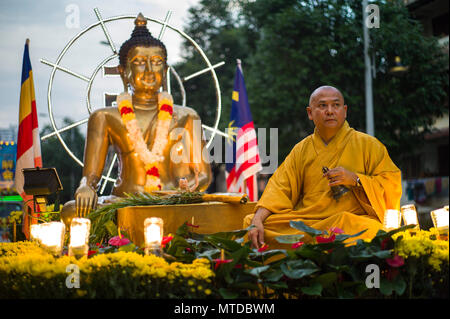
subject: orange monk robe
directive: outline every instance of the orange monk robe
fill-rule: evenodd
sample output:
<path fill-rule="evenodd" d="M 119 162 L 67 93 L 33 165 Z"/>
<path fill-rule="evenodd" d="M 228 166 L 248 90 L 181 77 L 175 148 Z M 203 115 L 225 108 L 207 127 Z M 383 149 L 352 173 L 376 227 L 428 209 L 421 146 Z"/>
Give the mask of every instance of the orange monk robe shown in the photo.
<path fill-rule="evenodd" d="M 372 136 L 353 130 L 346 122 L 327 146 L 316 131 L 297 144 L 276 171 L 269 181 L 261 198 L 256 205 L 255 211 L 260 207 L 264 207 L 273 213 L 264 221 L 265 235 L 265 242 L 271 247 L 287 247 L 278 243 L 274 238 L 279 235 L 302 234 L 297 230 L 289 226 L 291 220 L 297 221 L 301 220 L 307 225 L 314 228 L 327 231 L 332 227 L 341 228 L 345 234 L 354 234 L 367 228 L 365 233 L 355 239 L 365 238 L 372 239 L 383 224 L 385 209 L 399 209 L 402 189 L 401 184 L 401 172 L 391 160 L 384 145 Z M 332 196 L 331 190 L 328 179 L 322 176 L 322 166 L 333 168 L 340 166 L 357 174 L 363 187 L 353 187 L 337 201 Z M 245 216 L 244 227 L 249 227 L 254 214 Z M 305 235 L 305 241 L 311 240 L 310 236 Z"/>

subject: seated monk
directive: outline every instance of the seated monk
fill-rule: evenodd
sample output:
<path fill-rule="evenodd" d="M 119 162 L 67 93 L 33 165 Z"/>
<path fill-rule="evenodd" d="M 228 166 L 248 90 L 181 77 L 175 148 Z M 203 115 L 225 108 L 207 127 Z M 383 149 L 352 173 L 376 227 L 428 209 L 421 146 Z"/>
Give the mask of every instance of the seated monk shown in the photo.
<path fill-rule="evenodd" d="M 167 64 L 167 52 L 163 43 L 152 36 L 146 26 L 147 21 L 140 13 L 135 22 L 135 28 L 130 39 L 121 46 L 119 53 L 120 64 L 118 68 L 124 85 L 125 93 L 120 94 L 117 99 L 118 108 L 104 108 L 94 111 L 89 117 L 84 157 L 83 177 L 75 194 L 75 200 L 65 204 L 60 215 L 67 227 L 75 216 L 84 217 L 99 204 L 103 204 L 124 196 L 124 193 L 150 192 L 156 190 L 166 190 L 175 189 L 181 180 L 184 189 L 205 191 L 211 181 L 211 171 L 209 163 L 205 162 L 202 156 L 202 151 L 205 143 L 202 137 L 202 130 L 199 115 L 191 108 L 174 105 L 171 96 L 166 92 L 157 93 L 166 82 Z M 109 146 L 113 147 L 118 156 L 119 174 L 112 191 L 112 196 L 97 197 L 97 189 L 104 167 Z M 127 93 L 129 86 L 133 95 Z"/>
<path fill-rule="evenodd" d="M 355 234 L 366 229 L 367 231 L 354 239 L 372 239 L 382 226 L 386 209 L 399 209 L 401 194 L 401 172 L 391 160 L 385 146 L 373 137 L 350 128 L 346 120 L 347 110 L 343 96 L 339 90 L 330 86 L 322 86 L 315 90 L 310 97 L 309 105 L 306 109 L 309 119 L 313 121 L 315 126 L 314 133 L 308 136 L 296 145 L 271 178 L 255 208 L 255 214 L 247 215 L 244 220 L 244 228 L 252 225 L 257 226 L 249 231 L 248 238 L 254 247 L 259 248 L 264 242 L 273 248 L 287 248 L 275 240 L 275 236 L 284 235 L 303 234 L 290 226 L 290 221 L 301 221 L 313 228 L 327 231 L 334 226 L 343 230 L 345 234 Z M 305 234 L 305 242 L 311 241 L 311 237 Z"/>

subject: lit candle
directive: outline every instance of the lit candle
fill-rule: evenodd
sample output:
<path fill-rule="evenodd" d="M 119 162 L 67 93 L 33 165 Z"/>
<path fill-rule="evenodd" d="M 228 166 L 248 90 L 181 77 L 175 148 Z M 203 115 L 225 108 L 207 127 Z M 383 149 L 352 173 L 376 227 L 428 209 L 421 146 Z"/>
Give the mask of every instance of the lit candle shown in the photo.
<path fill-rule="evenodd" d="M 151 254 L 160 255 L 161 251 L 161 243 L 163 235 L 163 219 L 156 217 L 153 217 L 145 219 L 144 224 L 145 249 L 146 254 L 153 253 Z"/>
<path fill-rule="evenodd" d="M 64 223 L 60 222 L 49 222 L 41 224 L 41 229 L 39 232 L 39 236 L 41 244 L 52 253 L 56 255 L 61 255 L 62 250 L 64 241 L 65 227 Z"/>
<path fill-rule="evenodd" d="M 71 223 L 70 230 L 69 256 L 73 256 L 80 257 L 86 256 L 88 254 L 89 246 L 88 247 L 89 239 L 89 235 L 91 223 L 89 219 L 85 218 L 73 218 Z"/>
<path fill-rule="evenodd" d="M 400 227 L 400 220 L 401 216 L 399 211 L 397 210 L 392 209 L 388 209 L 385 211 L 384 222 L 384 228 L 387 230 L 395 229 Z"/>
<path fill-rule="evenodd" d="M 440 208 L 442 209 L 438 209 L 431 212 L 431 215 L 433 222 L 435 228 L 441 231 L 441 230 L 448 231 L 449 227 L 449 211 L 444 208 Z"/>
<path fill-rule="evenodd" d="M 41 228 L 41 224 L 32 224 L 30 227 L 30 237 L 31 241 L 36 241 L 34 242 L 40 243 L 40 236 Z"/>
<path fill-rule="evenodd" d="M 418 225 L 418 218 L 416 209 L 414 205 L 405 205 L 401 207 L 401 210 L 403 218 L 405 225 Z"/>

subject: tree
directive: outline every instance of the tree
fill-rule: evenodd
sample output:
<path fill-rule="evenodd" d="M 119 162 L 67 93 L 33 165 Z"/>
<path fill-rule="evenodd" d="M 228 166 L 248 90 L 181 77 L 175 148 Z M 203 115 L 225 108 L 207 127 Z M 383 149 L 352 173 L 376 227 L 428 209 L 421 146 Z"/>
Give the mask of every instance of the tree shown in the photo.
<path fill-rule="evenodd" d="M 232 11 L 225 1 L 204 0 L 191 10 L 186 33 L 191 34 L 208 54 L 225 54 L 229 70 L 218 74 L 224 89 L 223 103 L 224 107 L 223 118 L 228 119 L 227 106 L 231 105 L 231 88 L 233 84 L 234 60 L 240 57 L 245 59 L 245 75 L 247 90 L 256 127 L 275 127 L 279 129 L 279 159 L 283 160 L 296 143 L 312 132 L 313 125 L 307 118 L 306 110 L 311 92 L 320 85 L 333 85 L 341 90 L 349 107 L 348 120 L 351 126 L 365 132 L 365 100 L 362 13 L 361 1 L 350 0 L 304 0 L 265 0 L 232 2 Z M 371 43 L 370 51 L 374 57 L 376 68 L 376 77 L 373 81 L 375 130 L 376 137 L 386 145 L 394 161 L 401 166 L 403 158 L 410 154 L 416 145 L 423 143 L 423 136 L 430 130 L 433 120 L 447 112 L 448 69 L 444 66 L 448 57 L 442 53 L 435 39 L 424 36 L 419 22 L 412 20 L 401 1 L 377 1 L 381 14 L 380 29 L 370 29 Z M 410 66 L 407 76 L 397 77 L 388 72 L 393 65 L 395 55 L 401 56 L 403 63 Z M 188 51 L 179 68 L 197 67 L 195 58 Z M 189 105 L 201 105 L 207 100 L 199 93 L 193 93 Z M 193 83 L 190 89 L 199 91 L 203 86 Z M 200 115 L 208 117 L 208 113 Z"/>
<path fill-rule="evenodd" d="M 82 168 L 76 164 L 63 148 L 56 136 L 53 136 L 41 142 L 41 150 L 44 167 L 55 167 L 60 178 L 64 190 L 60 194 L 60 202 L 63 203 L 73 199 L 74 193 L 82 176 Z M 84 152 L 84 137 L 79 130 L 78 127 L 72 129 L 61 133 L 61 136 L 64 141 L 69 147 L 75 156 L 82 160 Z M 50 125 L 46 125 L 40 132 L 41 136 L 43 136 L 53 131 Z M 68 118 L 63 119 L 64 126 L 72 124 L 74 122 Z"/>

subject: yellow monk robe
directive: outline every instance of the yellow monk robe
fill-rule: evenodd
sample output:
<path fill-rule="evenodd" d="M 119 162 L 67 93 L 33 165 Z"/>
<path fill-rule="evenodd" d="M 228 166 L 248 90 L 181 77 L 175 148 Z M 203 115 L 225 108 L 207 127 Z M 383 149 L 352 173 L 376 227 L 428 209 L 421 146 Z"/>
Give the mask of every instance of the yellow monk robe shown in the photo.
<path fill-rule="evenodd" d="M 401 184 L 401 172 L 391 160 L 384 145 L 372 136 L 353 130 L 346 122 L 327 146 L 316 131 L 297 144 L 276 171 L 269 181 L 261 198 L 256 205 L 255 211 L 260 207 L 264 207 L 273 213 L 264 222 L 265 232 L 264 236 L 265 242 L 272 248 L 279 247 L 288 248 L 279 243 L 273 238 L 280 235 L 301 234 L 298 230 L 291 228 L 289 224 L 291 220 L 297 221 L 301 220 L 307 225 L 314 228 L 327 231 L 332 227 L 339 227 L 347 234 L 354 234 L 367 228 L 365 233 L 353 239 L 368 238 L 373 238 L 382 225 L 385 209 L 399 209 L 402 189 Z M 357 174 L 363 187 L 353 187 L 337 201 L 333 198 L 327 178 L 322 176 L 322 166 L 333 168 L 340 166 Z M 244 227 L 249 227 L 254 214 L 245 216 Z M 309 242 L 312 238 L 305 234 L 304 240 Z"/>

